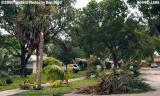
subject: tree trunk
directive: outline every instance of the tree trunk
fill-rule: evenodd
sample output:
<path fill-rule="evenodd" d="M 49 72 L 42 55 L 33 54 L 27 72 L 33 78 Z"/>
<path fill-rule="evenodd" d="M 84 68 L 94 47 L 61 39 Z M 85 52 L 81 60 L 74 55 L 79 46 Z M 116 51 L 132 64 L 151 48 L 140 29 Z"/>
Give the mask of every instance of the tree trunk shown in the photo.
<path fill-rule="evenodd" d="M 115 72 L 118 66 L 118 60 L 117 56 L 115 52 L 112 52 L 112 57 L 114 65 L 114 70 L 113 68 L 114 72 Z"/>
<path fill-rule="evenodd" d="M 41 89 L 41 74 L 43 59 L 43 52 L 44 40 L 44 36 L 42 31 L 40 34 L 40 41 L 39 45 L 37 49 L 37 70 L 36 74 L 37 72 L 36 78 L 37 76 L 36 80 L 38 84 L 37 88 L 40 89 Z"/>
<path fill-rule="evenodd" d="M 27 67 L 26 69 L 28 62 L 28 61 L 31 55 L 31 53 L 27 54 L 26 51 L 26 49 L 24 45 L 21 45 L 21 58 L 20 56 L 21 60 L 21 68 L 20 73 L 21 77 L 27 77 Z"/>
<path fill-rule="evenodd" d="M 40 59 L 39 56 L 39 48 L 37 48 L 36 51 L 36 82 L 40 81 L 39 80 L 39 71 L 38 73 L 39 69 L 39 62 L 40 64 L 39 59 Z"/>
<path fill-rule="evenodd" d="M 22 45 L 21 48 L 21 70 L 20 71 L 21 77 L 26 77 L 27 76 L 26 69 L 27 71 L 26 67 L 27 63 L 26 65 L 25 54 L 25 46 Z"/>

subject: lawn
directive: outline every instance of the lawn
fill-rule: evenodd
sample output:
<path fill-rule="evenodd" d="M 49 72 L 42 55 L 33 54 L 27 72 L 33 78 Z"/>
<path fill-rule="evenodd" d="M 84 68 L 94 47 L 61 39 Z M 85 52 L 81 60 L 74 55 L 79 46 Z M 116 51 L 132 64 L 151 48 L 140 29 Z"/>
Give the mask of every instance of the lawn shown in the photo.
<path fill-rule="evenodd" d="M 12 89 L 19 88 L 19 85 L 27 78 L 22 78 L 19 76 L 11 76 L 13 77 L 9 77 L 13 80 L 13 84 L 10 85 L 0 86 L 0 91 L 2 91 Z M 68 79 L 75 78 L 82 77 L 86 75 L 86 71 L 80 71 L 77 73 L 69 72 L 67 77 L 70 78 Z M 42 82 L 45 83 L 49 82 L 45 80 L 45 76 L 43 75 L 44 78 L 42 78 Z M 2 81 L 4 79 L 4 80 L 8 77 L 5 78 L 1 78 Z M 34 75 L 33 78 L 35 78 Z"/>
<path fill-rule="evenodd" d="M 69 93 L 73 91 L 77 88 L 87 86 L 94 85 L 98 83 L 98 80 L 94 78 L 90 78 L 92 79 L 88 79 L 77 81 L 71 82 L 69 87 L 68 87 L 65 85 L 60 86 L 60 87 L 53 88 L 49 87 L 51 88 L 45 88 L 42 90 L 31 90 L 18 94 L 17 94 L 14 96 L 19 95 L 28 95 L 26 96 L 34 95 L 38 95 L 36 96 L 41 95 L 49 95 L 56 96 L 60 96 L 66 93 Z"/>
<path fill-rule="evenodd" d="M 9 77 L 13 80 L 13 84 L 10 85 L 0 86 L 0 91 L 12 89 L 18 88 L 19 86 L 19 84 L 21 84 L 25 78 L 21 78 L 20 76 L 12 76 L 14 77 Z M 7 78 L 1 78 L 1 80 L 5 79 L 4 80 Z"/>
<path fill-rule="evenodd" d="M 77 78 L 81 77 L 86 76 L 86 72 L 88 71 L 80 71 L 77 73 L 69 72 L 68 71 L 67 76 L 70 80 L 72 78 Z"/>

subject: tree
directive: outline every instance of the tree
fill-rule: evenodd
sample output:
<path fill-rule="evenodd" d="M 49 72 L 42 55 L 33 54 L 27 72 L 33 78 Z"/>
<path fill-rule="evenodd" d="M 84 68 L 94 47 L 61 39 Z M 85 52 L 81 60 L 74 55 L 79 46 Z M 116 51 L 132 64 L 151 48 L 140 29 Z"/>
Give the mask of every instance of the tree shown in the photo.
<path fill-rule="evenodd" d="M 21 76 L 26 76 L 26 66 L 31 55 L 34 50 L 38 47 L 39 41 L 39 33 L 42 32 L 44 33 L 45 41 L 45 42 L 48 41 L 48 38 L 52 38 L 53 37 L 60 32 L 64 31 L 67 27 L 66 26 L 67 21 L 70 19 L 68 15 L 70 11 L 71 8 L 72 10 L 71 2 L 72 4 L 73 0 L 61 0 L 60 3 L 52 5 L 17 5 L 19 6 L 12 4 L 14 5 L 2 5 L 1 9 L 0 10 L 3 14 L 0 19 L 1 23 L 1 28 L 3 28 L 8 32 L 17 38 L 20 44 L 21 48 Z M 56 9 L 56 14 L 55 12 Z"/>
<path fill-rule="evenodd" d="M 37 79 L 36 77 L 38 84 L 38 86 L 36 87 L 41 88 L 41 73 L 43 61 L 43 55 L 44 41 L 44 36 L 42 31 L 40 34 L 40 40 L 37 51 L 37 68 L 36 66 L 37 70 L 36 69 L 37 73 L 36 71 Z"/>
<path fill-rule="evenodd" d="M 8 32 L 16 37 L 19 41 L 21 48 L 21 75 L 22 77 L 26 76 L 26 66 L 30 57 L 32 53 L 36 48 L 38 43 L 38 41 L 36 37 L 38 36 L 36 28 L 38 26 L 40 27 L 40 23 L 42 23 L 43 22 L 39 22 L 39 24 L 38 24 L 36 24 L 39 19 L 38 20 L 38 15 L 36 20 L 35 18 L 37 17 L 32 18 L 33 14 L 35 17 L 35 12 L 34 8 L 37 6 L 23 5 L 25 6 L 18 5 L 20 6 L 12 5 L 7 6 L 5 5 L 1 7 L 1 11 L 5 14 L 1 17 L 2 21 L 1 24 L 1 28 L 3 28 L 8 31 Z M 40 8 L 40 6 L 36 8 Z M 27 8 L 28 6 L 29 10 Z M 12 12 L 9 11 L 12 10 Z M 32 21 L 33 19 L 33 23 Z M 39 10 L 40 12 L 40 9 Z"/>
<path fill-rule="evenodd" d="M 1 38 L 1 42 L 0 43 L 2 48 L 4 48 L 9 51 L 10 55 L 12 55 L 16 57 L 20 57 L 20 51 L 19 53 L 20 49 L 20 46 L 17 39 L 13 36 L 11 35 L 2 35 Z"/>
<path fill-rule="evenodd" d="M 111 56 L 115 66 L 114 69 L 115 69 L 121 65 L 117 62 L 121 60 L 126 61 L 131 58 L 136 59 L 140 57 L 141 59 L 142 52 L 146 46 L 150 46 L 144 42 L 150 42 L 150 40 L 148 36 L 148 31 L 144 25 L 139 24 L 139 22 L 134 19 L 134 16 L 130 15 L 132 16 L 127 17 L 127 6 L 123 1 L 119 0 L 104 0 L 98 3 L 96 1 L 92 0 L 88 5 L 87 7 L 83 9 L 82 18 L 80 18 L 79 26 L 77 27 L 80 27 L 75 30 L 76 32 L 80 32 L 80 36 L 78 35 L 79 40 L 78 40 L 83 48 L 92 54 L 94 53 L 99 56 L 100 54 L 101 53 L 106 54 L 103 52 L 108 49 L 111 54 Z M 146 45 L 144 47 L 143 43 L 144 44 Z M 142 38 L 146 38 L 145 40 Z"/>
<path fill-rule="evenodd" d="M 160 52 L 159 50 L 160 50 L 159 42 L 160 42 L 159 38 L 160 30 L 160 22 L 159 24 L 160 18 L 160 4 L 151 4 L 151 2 L 155 2 L 158 0 L 152 0 L 147 3 L 143 3 L 142 1 L 138 0 L 127 0 L 127 1 L 133 8 L 137 8 L 141 13 L 142 11 L 142 15 L 140 16 L 140 20 L 147 25 L 148 25 L 148 26 L 150 30 L 150 36 L 154 38 L 154 43 L 155 41 L 154 47 L 155 45 L 155 50 L 153 51 L 158 50 L 156 51 Z"/>
<path fill-rule="evenodd" d="M 1 41 L 0 44 L 1 44 L 0 48 L 1 56 L 0 55 L 1 60 L 0 60 L 1 62 L 0 67 L 1 65 L 1 70 L 5 71 L 7 72 L 9 68 L 12 74 L 19 73 L 21 72 L 15 71 L 17 72 L 12 72 L 16 69 L 13 67 L 17 66 L 18 67 L 21 65 L 17 63 L 19 63 L 20 52 L 19 54 L 20 48 L 20 47 L 16 38 L 11 35 L 3 35 L 0 37 Z"/>

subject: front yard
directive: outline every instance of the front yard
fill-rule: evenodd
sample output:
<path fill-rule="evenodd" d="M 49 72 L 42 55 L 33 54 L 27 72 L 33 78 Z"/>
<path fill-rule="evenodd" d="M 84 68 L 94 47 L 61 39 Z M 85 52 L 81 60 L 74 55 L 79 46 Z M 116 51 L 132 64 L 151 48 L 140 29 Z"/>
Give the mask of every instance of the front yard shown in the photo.
<path fill-rule="evenodd" d="M 20 76 L 13 76 L 11 77 L 10 77 L 13 81 L 14 82 L 10 85 L 8 85 L 0 86 L 0 91 L 8 90 L 18 88 L 20 84 L 24 81 L 25 78 L 21 78 Z M 4 80 L 8 78 L 6 78 L 1 78 L 1 80 Z"/>
<path fill-rule="evenodd" d="M 31 90 L 18 94 L 17 94 L 14 96 L 21 95 L 28 95 L 26 96 L 35 95 L 40 95 L 38 94 L 43 95 L 47 95 L 60 96 L 66 93 L 69 93 L 73 91 L 77 88 L 84 87 L 97 84 L 98 82 L 98 80 L 94 78 L 90 78 L 92 79 L 88 79 L 76 81 L 71 82 L 69 87 L 67 87 L 64 83 L 62 86 L 54 88 L 48 87 L 47 87 L 42 90 Z"/>
<path fill-rule="evenodd" d="M 14 76 L 10 77 L 13 81 L 13 83 L 9 85 L 0 86 L 0 91 L 8 90 L 12 89 L 19 88 L 19 85 L 23 83 L 23 81 L 27 78 L 22 78 L 19 76 Z M 68 79 L 76 78 L 85 76 L 86 75 L 86 71 L 81 71 L 77 73 L 75 73 L 69 72 L 67 75 Z M 44 78 L 42 78 L 42 83 L 47 83 L 47 81 L 45 80 L 45 76 L 43 76 Z M 1 78 L 0 80 L 4 80 L 8 78 L 8 77 L 4 77 L 6 78 Z"/>

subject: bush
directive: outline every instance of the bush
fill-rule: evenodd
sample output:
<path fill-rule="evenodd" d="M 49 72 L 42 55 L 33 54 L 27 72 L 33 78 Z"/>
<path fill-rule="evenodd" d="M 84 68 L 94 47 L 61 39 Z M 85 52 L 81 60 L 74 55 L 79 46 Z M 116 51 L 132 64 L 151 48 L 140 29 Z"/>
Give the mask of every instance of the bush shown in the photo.
<path fill-rule="evenodd" d="M 86 73 L 86 76 L 89 78 L 93 76 L 98 77 L 99 76 L 98 71 L 94 68 L 89 68 Z"/>
<path fill-rule="evenodd" d="M 0 86 L 5 86 L 6 84 L 5 80 L 0 80 Z"/>
<path fill-rule="evenodd" d="M 20 89 L 27 90 L 31 89 L 30 88 L 30 85 L 28 84 L 20 84 Z"/>
<path fill-rule="evenodd" d="M 67 71 L 72 72 L 73 72 L 73 65 L 72 64 L 68 64 L 67 67 Z"/>
<path fill-rule="evenodd" d="M 37 83 L 30 79 L 28 79 L 24 80 L 24 81 L 21 85 L 20 83 L 20 88 L 26 90 L 32 89 L 36 89 Z"/>
<path fill-rule="evenodd" d="M 62 62 L 55 58 L 51 57 L 47 57 L 44 61 L 43 59 L 43 63 L 44 67 L 50 65 L 54 65 L 63 66 L 64 65 L 63 62 Z"/>
<path fill-rule="evenodd" d="M 46 79 L 49 80 L 63 80 L 64 78 L 64 72 L 59 66 L 55 65 L 49 65 L 47 66 L 43 69 L 43 73 L 46 75 Z"/>
<path fill-rule="evenodd" d="M 7 85 L 8 83 L 8 85 L 13 83 L 13 80 L 11 78 L 7 78 L 5 81 Z"/>
<path fill-rule="evenodd" d="M 2 86 L 9 85 L 13 83 L 13 80 L 11 78 L 7 78 L 4 80 L 0 80 L 0 86 Z"/>
<path fill-rule="evenodd" d="M 58 86 L 62 85 L 62 80 L 54 80 L 50 82 L 52 87 L 60 87 Z"/>

